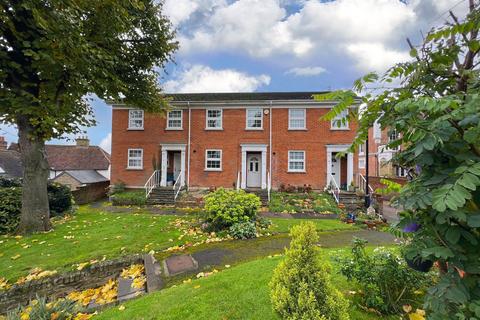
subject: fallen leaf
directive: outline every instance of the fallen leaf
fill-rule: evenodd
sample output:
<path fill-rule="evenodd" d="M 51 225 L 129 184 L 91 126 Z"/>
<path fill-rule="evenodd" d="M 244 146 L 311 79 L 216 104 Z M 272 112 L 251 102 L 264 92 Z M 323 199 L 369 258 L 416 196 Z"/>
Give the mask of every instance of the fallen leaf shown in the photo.
<path fill-rule="evenodd" d="M 120 305 L 122 306 L 119 306 L 118 310 L 122 311 L 125 310 L 125 306 L 124 305 Z"/>

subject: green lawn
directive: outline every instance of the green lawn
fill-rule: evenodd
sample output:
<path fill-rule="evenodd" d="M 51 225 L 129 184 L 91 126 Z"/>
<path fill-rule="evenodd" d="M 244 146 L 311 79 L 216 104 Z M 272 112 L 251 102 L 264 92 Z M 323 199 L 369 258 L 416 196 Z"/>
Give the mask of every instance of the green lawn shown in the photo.
<path fill-rule="evenodd" d="M 273 270 L 277 265 L 282 257 L 275 257 L 271 258 L 265 258 L 242 264 L 222 271 L 207 278 L 196 279 L 191 282 L 168 288 L 123 304 L 125 308 L 122 312 L 118 306 L 112 307 L 99 314 L 93 319 L 161 319 L 165 320 L 172 319 L 230 319 L 280 319 L 273 311 L 271 306 L 268 286 Z M 333 273 L 333 283 L 346 294 L 355 287 L 341 275 Z M 373 314 L 366 313 L 351 305 L 350 312 L 351 319 L 380 319 Z M 329 254 L 320 254 L 324 259 L 328 259 L 333 254 L 337 254 L 338 250 L 325 250 Z M 398 319 L 398 316 L 390 318 Z M 333 270 L 339 269 L 334 266 Z"/>
<path fill-rule="evenodd" d="M 299 219 L 277 218 L 271 218 L 272 225 L 269 229 L 273 232 L 288 232 L 291 227 L 300 223 L 303 221 L 312 221 L 315 223 L 317 231 L 343 230 L 353 230 L 359 228 L 352 224 L 348 224 L 344 223 L 339 220 L 331 219 Z"/>
<path fill-rule="evenodd" d="M 93 259 L 112 258 L 134 253 L 153 250 L 160 251 L 172 246 L 184 244 L 187 240 L 194 242 L 202 239 L 197 236 L 178 239 L 182 232 L 173 223 L 179 220 L 191 220 L 195 217 L 183 217 L 163 215 L 155 215 L 148 213 L 109 213 L 83 205 L 74 216 L 63 222 L 56 223 L 53 231 L 46 233 L 29 236 L 18 239 L 13 237 L 0 236 L 0 278 L 5 278 L 11 282 L 15 282 L 19 277 L 28 274 L 30 270 L 37 267 L 47 270 L 54 270 L 61 271 L 74 269 L 76 264 L 86 262 Z M 287 232 L 290 227 L 303 221 L 298 219 L 272 219 L 273 223 L 271 228 L 272 232 Z M 319 231 L 346 229 L 353 228 L 338 221 L 330 220 L 314 220 Z"/>

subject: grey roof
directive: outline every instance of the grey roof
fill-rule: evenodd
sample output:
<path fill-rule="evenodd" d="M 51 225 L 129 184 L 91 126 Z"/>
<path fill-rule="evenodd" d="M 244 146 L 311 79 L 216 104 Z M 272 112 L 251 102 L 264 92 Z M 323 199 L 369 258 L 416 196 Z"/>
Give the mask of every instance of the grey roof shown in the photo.
<path fill-rule="evenodd" d="M 0 150 L 0 168 L 3 170 L 0 170 L 0 176 L 5 176 L 9 178 L 21 178 L 23 175 L 23 171 L 22 164 L 19 152 L 12 150 Z"/>
<path fill-rule="evenodd" d="M 83 184 L 89 184 L 93 183 L 109 181 L 110 180 L 106 178 L 94 170 L 68 170 L 61 174 L 67 174 L 69 175 L 76 180 Z"/>
<path fill-rule="evenodd" d="M 330 91 L 319 91 L 317 92 L 247 92 L 225 93 L 190 93 L 168 94 L 164 94 L 168 97 L 171 97 L 175 102 L 190 101 L 228 101 L 237 100 L 241 101 L 278 100 L 313 100 L 313 95 L 327 93 Z"/>

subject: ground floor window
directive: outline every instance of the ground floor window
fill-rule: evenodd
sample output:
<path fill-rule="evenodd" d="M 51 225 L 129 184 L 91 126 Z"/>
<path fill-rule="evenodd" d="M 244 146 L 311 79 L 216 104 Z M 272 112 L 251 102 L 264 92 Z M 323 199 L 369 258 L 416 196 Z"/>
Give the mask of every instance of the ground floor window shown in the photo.
<path fill-rule="evenodd" d="M 143 167 L 143 149 L 128 149 L 128 161 L 127 168 L 130 169 L 142 169 Z"/>
<path fill-rule="evenodd" d="M 304 172 L 305 170 L 305 151 L 289 151 L 288 156 L 288 171 L 291 172 Z"/>
<path fill-rule="evenodd" d="M 206 151 L 205 170 L 214 171 L 221 171 L 222 167 L 222 150 L 214 150 L 210 149 Z"/>
<path fill-rule="evenodd" d="M 364 169 L 366 165 L 366 163 L 365 158 L 359 158 L 359 160 L 358 165 L 359 169 Z"/>

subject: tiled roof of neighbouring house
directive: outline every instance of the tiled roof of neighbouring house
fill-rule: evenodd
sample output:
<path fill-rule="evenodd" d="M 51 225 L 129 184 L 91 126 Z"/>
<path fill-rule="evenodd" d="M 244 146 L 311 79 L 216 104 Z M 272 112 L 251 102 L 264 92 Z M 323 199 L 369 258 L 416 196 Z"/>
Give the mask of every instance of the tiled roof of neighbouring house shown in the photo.
<path fill-rule="evenodd" d="M 5 176 L 9 178 L 21 178 L 23 175 L 23 170 L 20 155 L 17 151 L 11 150 L 0 150 L 0 176 Z"/>
<path fill-rule="evenodd" d="M 98 146 L 87 146 L 65 145 L 46 145 L 45 147 L 48 161 L 50 168 L 55 171 L 72 170 L 108 170 L 110 163 L 110 155 Z"/>
<path fill-rule="evenodd" d="M 164 94 L 168 97 L 172 97 L 173 101 L 226 101 L 238 100 L 241 101 L 280 100 L 313 100 L 313 94 L 319 94 L 328 93 L 328 91 L 321 92 L 250 92 L 228 93 L 190 93 L 168 94 Z"/>
<path fill-rule="evenodd" d="M 79 182 L 83 184 L 88 184 L 92 183 L 109 181 L 110 180 L 106 178 L 94 170 L 68 170 L 61 174 L 67 174 Z"/>

